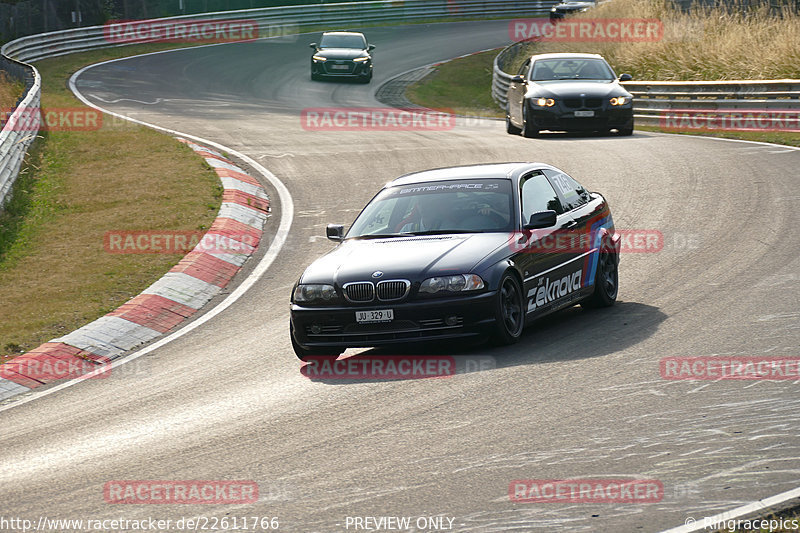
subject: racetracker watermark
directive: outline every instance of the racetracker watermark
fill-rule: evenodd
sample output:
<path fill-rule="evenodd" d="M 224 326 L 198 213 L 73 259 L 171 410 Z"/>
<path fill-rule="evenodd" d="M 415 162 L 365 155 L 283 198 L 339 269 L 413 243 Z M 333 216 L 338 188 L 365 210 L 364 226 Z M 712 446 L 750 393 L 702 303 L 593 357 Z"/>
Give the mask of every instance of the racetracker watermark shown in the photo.
<path fill-rule="evenodd" d="M 660 360 L 660 372 L 662 379 L 669 380 L 800 380 L 800 357 L 757 357 L 741 356 L 725 357 L 716 356 L 712 357 L 667 357 Z"/>
<path fill-rule="evenodd" d="M 255 481 L 230 480 L 188 480 L 184 481 L 166 480 L 114 480 L 106 483 L 103 490 L 105 502 L 111 504 L 233 504 L 256 503 L 259 497 L 259 487 Z"/>
<path fill-rule="evenodd" d="M 741 109 L 733 110 L 703 110 L 675 109 L 662 111 L 660 118 L 660 127 L 667 130 L 690 131 L 771 131 L 800 132 L 800 110 L 784 109 L 748 110 Z"/>
<path fill-rule="evenodd" d="M 532 479 L 530 480 L 514 480 L 509 483 L 509 497 L 512 502 L 525 503 L 653 503 L 659 502 L 663 499 L 664 491 L 663 483 L 658 480 L 648 479 Z"/>
<path fill-rule="evenodd" d="M 109 377 L 112 369 L 111 361 L 108 357 L 94 355 L 90 358 L 86 358 L 74 356 L 58 357 L 44 353 L 36 353 L 19 356 L 0 366 L 0 378 L 13 380 L 20 375 L 45 383 L 62 380 L 79 379 L 92 379 Z"/>
<path fill-rule="evenodd" d="M 116 44 L 144 42 L 199 43 L 218 43 L 255 40 L 259 37 L 259 28 L 257 20 L 237 20 L 114 20 L 106 23 L 103 30 L 106 41 Z"/>
<path fill-rule="evenodd" d="M 92 131 L 100 129 L 103 123 L 103 115 L 97 110 L 85 107 L 48 108 L 29 107 L 16 108 L 0 108 L 0 129 L 7 129 L 11 131 L 31 132 L 42 131 Z M 16 115 L 12 114 L 17 111 Z"/>
<path fill-rule="evenodd" d="M 662 40 L 664 35 L 664 25 L 659 19 L 573 19 L 553 21 L 547 18 L 532 18 L 530 19 L 516 19 L 509 22 L 509 35 L 513 41 L 587 42 L 657 42 Z"/>
<path fill-rule="evenodd" d="M 658 253 L 664 249 L 664 236 L 661 231 L 652 229 L 639 229 L 619 230 L 615 231 L 616 238 L 610 233 L 603 233 L 599 231 L 545 230 L 535 229 L 528 232 L 519 232 L 519 238 L 511 240 L 511 245 L 515 251 L 527 253 L 582 253 L 605 248 L 615 249 L 615 241 L 619 241 L 620 253 Z"/>
<path fill-rule="evenodd" d="M 416 379 L 451 377 L 456 374 L 456 359 L 452 356 L 371 356 L 365 357 L 354 356 L 342 359 L 334 359 L 330 357 L 307 357 L 308 363 L 301 367 L 301 374 L 310 379 L 365 380 Z"/>
<path fill-rule="evenodd" d="M 304 130 L 311 131 L 441 131 L 454 129 L 456 122 L 456 116 L 449 110 L 414 109 L 388 108 L 307 108 L 301 111 L 301 125 Z"/>
<path fill-rule="evenodd" d="M 222 254 L 248 254 L 252 252 L 257 243 L 256 239 L 253 235 L 245 234 L 222 234 L 188 230 L 184 231 L 151 231 L 107 231 L 104 235 L 104 248 L 106 252 L 114 254 L 185 254 L 191 251 Z"/>

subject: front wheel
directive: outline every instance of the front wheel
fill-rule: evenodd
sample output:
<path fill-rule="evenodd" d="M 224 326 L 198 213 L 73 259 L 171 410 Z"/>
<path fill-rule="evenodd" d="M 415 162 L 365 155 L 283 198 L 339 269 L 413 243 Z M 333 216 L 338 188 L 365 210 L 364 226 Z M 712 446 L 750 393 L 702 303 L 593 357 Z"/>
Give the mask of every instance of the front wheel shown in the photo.
<path fill-rule="evenodd" d="M 614 305 L 618 292 L 618 267 L 619 259 L 617 254 L 603 250 L 600 254 L 594 291 L 591 296 L 580 303 L 582 307 L 589 308 L 608 307 Z"/>
<path fill-rule="evenodd" d="M 525 316 L 524 312 L 522 292 L 520 284 L 516 277 L 512 274 L 507 272 L 501 280 L 496 298 L 495 310 L 496 328 L 493 338 L 494 343 L 500 345 L 508 345 L 516 343 L 520 339 L 524 326 Z"/>
<path fill-rule="evenodd" d="M 523 104 L 523 122 L 522 135 L 527 138 L 534 138 L 539 136 L 539 131 L 536 127 L 535 123 L 532 117 L 529 117 L 529 114 L 527 110 L 527 104 Z"/>
<path fill-rule="evenodd" d="M 506 116 L 506 130 L 508 134 L 515 135 L 519 135 L 522 130 L 514 125 L 511 121 L 510 116 L 510 110 Z"/>

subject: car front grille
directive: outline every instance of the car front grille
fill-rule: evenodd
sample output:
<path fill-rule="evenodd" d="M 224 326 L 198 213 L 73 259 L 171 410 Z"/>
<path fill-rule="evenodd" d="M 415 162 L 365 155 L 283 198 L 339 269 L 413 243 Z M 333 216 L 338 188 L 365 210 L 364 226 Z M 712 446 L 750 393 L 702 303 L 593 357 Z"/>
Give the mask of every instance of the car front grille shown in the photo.
<path fill-rule="evenodd" d="M 324 67 L 327 73 L 332 74 L 351 74 L 355 71 L 356 65 L 354 62 L 347 60 L 329 60 L 324 63 Z M 341 66 L 347 67 L 342 69 Z"/>
<path fill-rule="evenodd" d="M 357 282 L 345 284 L 343 287 L 346 299 L 352 302 L 371 302 L 374 298 L 375 287 L 372 282 Z"/>
<path fill-rule="evenodd" d="M 378 299 L 385 301 L 398 300 L 404 298 L 410 287 L 410 282 L 406 280 L 388 280 L 386 281 L 382 281 L 377 284 L 377 293 Z"/>
<path fill-rule="evenodd" d="M 579 108 L 583 107 L 590 108 L 602 108 L 602 98 L 567 98 L 563 100 L 565 106 L 571 108 Z"/>
<path fill-rule="evenodd" d="M 602 106 L 602 100 L 599 98 L 586 98 L 585 101 L 585 106 L 591 108 L 598 108 Z"/>
<path fill-rule="evenodd" d="M 377 292 L 377 299 L 381 301 L 392 301 L 401 300 L 408 294 L 411 284 L 408 280 L 385 280 L 377 283 L 377 285 L 369 281 L 347 283 L 343 287 L 345 296 L 348 301 L 355 303 L 362 303 L 374 301 Z"/>

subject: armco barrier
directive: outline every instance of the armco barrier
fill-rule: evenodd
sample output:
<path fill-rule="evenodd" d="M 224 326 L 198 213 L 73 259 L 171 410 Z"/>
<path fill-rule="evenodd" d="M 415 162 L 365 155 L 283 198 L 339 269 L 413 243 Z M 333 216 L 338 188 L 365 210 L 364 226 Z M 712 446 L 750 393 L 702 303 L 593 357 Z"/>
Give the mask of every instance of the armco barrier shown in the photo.
<path fill-rule="evenodd" d="M 676 81 L 672 82 L 640 81 L 624 82 L 624 86 L 634 97 L 634 116 L 638 124 L 658 126 L 664 114 L 672 110 L 718 111 L 727 110 L 800 110 L 800 80 L 758 80 L 754 81 Z M 493 66 L 492 97 L 501 108 L 507 109 L 507 92 L 512 76 L 507 71 L 518 55 L 525 50 L 524 43 L 518 42 L 503 49 L 495 58 Z"/>
<path fill-rule="evenodd" d="M 1 211 L 17 177 L 25 154 L 38 133 L 38 126 L 36 119 L 40 115 L 29 113 L 28 109 L 39 109 L 41 88 L 41 78 L 37 70 L 30 65 L 5 57 L 0 57 L 0 69 L 5 71 L 14 78 L 25 83 L 26 92 L 6 121 L 0 133 L 0 209 Z M 25 127 L 15 127 L 19 121 L 25 121 Z"/>
<path fill-rule="evenodd" d="M 259 35 L 278 35 L 292 33 L 311 27 L 340 28 L 355 25 L 408 22 L 447 18 L 545 16 L 556 0 L 407 0 L 400 2 L 381 0 L 366 2 L 352 2 L 252 9 L 189 15 L 153 20 L 166 21 L 216 20 L 252 20 L 258 22 Z M 145 39 L 123 44 L 110 42 L 104 34 L 104 26 L 93 26 L 27 36 L 5 44 L 0 51 L 7 58 L 11 60 L 6 62 L 28 70 L 33 81 L 14 115 L 22 115 L 26 107 L 39 108 L 41 81 L 37 69 L 23 63 L 82 51 L 150 42 L 157 39 Z M 36 131 L 15 132 L 12 127 L 13 115 L 0 136 L 0 208 L 9 193 L 18 174 L 25 153 L 36 135 Z"/>

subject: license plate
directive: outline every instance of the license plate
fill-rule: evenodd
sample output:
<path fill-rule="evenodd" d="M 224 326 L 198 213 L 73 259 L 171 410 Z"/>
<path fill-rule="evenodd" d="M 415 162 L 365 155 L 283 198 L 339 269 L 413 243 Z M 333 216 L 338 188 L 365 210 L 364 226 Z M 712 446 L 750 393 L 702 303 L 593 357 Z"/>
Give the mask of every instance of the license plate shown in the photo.
<path fill-rule="evenodd" d="M 330 66 L 330 68 L 336 70 L 348 70 L 350 66 L 346 65 L 334 65 L 336 64 Z"/>
<path fill-rule="evenodd" d="M 584 111 L 575 111 L 574 114 L 575 117 L 594 117 L 595 113 L 593 110 L 586 110 Z"/>
<path fill-rule="evenodd" d="M 355 311 L 356 319 L 357 323 L 368 323 L 391 322 L 393 319 L 393 309 L 386 309 L 383 310 Z"/>

